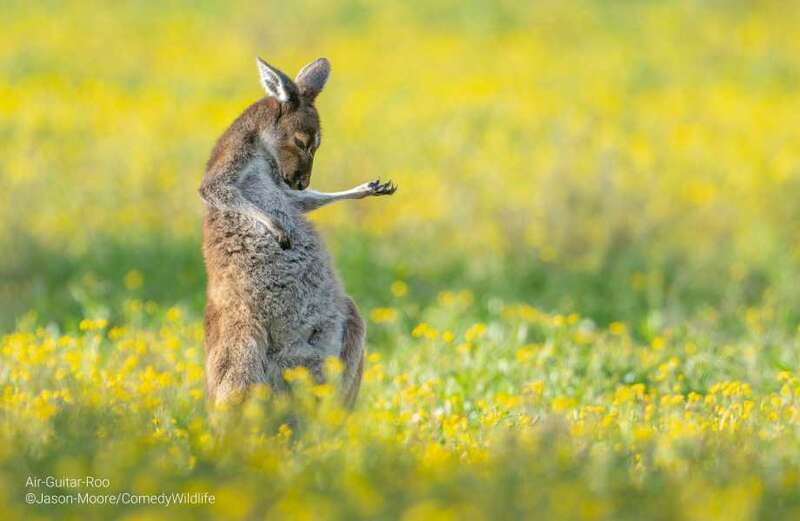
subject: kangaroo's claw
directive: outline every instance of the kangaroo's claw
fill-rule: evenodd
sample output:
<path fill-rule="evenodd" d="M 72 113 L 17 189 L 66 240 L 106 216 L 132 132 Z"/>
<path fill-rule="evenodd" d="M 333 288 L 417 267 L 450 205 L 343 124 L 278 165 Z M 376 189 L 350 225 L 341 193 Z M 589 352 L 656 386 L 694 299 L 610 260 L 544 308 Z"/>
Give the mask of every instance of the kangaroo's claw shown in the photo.
<path fill-rule="evenodd" d="M 372 190 L 374 195 L 391 195 L 396 191 L 397 187 L 393 182 L 389 181 L 385 183 L 381 183 L 379 179 L 374 181 L 369 184 L 370 189 Z"/>
<path fill-rule="evenodd" d="M 282 250 L 286 250 L 291 248 L 291 242 L 288 235 L 283 231 L 276 234 L 276 239 L 278 243 Z"/>

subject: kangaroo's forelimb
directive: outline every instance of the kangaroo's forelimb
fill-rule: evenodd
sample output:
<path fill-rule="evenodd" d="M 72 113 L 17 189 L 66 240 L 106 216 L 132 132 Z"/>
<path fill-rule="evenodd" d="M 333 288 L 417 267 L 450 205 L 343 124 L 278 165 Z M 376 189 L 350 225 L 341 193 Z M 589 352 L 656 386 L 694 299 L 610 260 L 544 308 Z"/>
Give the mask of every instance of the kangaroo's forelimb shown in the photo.
<path fill-rule="evenodd" d="M 264 225 L 271 234 L 275 237 L 282 249 L 287 249 L 291 246 L 289 236 L 284 226 L 280 223 L 277 215 L 270 215 L 270 212 L 258 205 L 247 197 L 247 192 L 244 188 L 246 183 L 258 177 L 250 175 L 247 170 L 223 172 L 214 176 L 207 177 L 200 186 L 199 191 L 201 197 L 205 203 L 220 210 L 232 211 L 249 217 Z"/>
<path fill-rule="evenodd" d="M 365 183 L 349 190 L 337 192 L 326 193 L 313 190 L 305 190 L 301 191 L 295 190 L 287 191 L 287 195 L 292 204 L 304 213 L 310 212 L 335 201 L 351 199 L 359 199 L 371 196 L 389 195 L 394 193 L 397 187 L 390 181 L 382 184 L 379 179 L 368 183 Z"/>

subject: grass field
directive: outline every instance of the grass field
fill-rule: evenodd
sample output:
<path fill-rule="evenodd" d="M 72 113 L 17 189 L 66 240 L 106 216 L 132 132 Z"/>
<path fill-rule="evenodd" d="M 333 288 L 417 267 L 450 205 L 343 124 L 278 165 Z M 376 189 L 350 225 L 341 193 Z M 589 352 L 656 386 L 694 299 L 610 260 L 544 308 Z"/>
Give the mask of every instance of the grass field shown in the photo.
<path fill-rule="evenodd" d="M 295 519 L 792 520 L 800 517 L 800 131 L 794 117 L 800 107 L 800 10 L 793 3 L 741 1 L 411 2 L 39 2 L 6 1 L 0 23 L 0 357 L 0 509 L 3 519 Z M 292 401 L 258 388 L 239 413 L 208 415 L 203 397 L 203 273 L 199 234 L 202 207 L 196 191 L 214 139 L 260 93 L 254 58 L 258 53 L 291 73 L 321 54 L 332 60 L 332 78 L 318 101 L 324 131 L 311 186 L 325 190 L 343 189 L 380 176 L 400 185 L 394 197 L 338 204 L 314 214 L 348 289 L 368 322 L 368 360 L 358 408 L 349 417 L 336 407 L 332 385 L 311 385 L 302 370 L 286 374 L 295 390 Z M 217 502 L 203 505 L 109 504 L 119 494 L 209 493 Z M 26 504 L 26 493 L 51 497 L 90 493 L 106 504 Z M 28 477 L 107 478 L 108 486 L 31 486 Z"/>

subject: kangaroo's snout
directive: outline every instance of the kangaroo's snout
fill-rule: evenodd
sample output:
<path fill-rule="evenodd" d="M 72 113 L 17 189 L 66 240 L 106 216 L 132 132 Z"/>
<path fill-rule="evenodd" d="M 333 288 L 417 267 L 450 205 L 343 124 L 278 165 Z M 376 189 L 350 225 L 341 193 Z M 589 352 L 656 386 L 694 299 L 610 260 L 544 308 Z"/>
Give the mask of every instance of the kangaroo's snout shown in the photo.
<path fill-rule="evenodd" d="M 292 175 L 293 182 L 289 183 L 291 187 L 297 190 L 304 190 L 309 186 L 310 182 L 310 173 L 306 174 L 298 170 Z"/>

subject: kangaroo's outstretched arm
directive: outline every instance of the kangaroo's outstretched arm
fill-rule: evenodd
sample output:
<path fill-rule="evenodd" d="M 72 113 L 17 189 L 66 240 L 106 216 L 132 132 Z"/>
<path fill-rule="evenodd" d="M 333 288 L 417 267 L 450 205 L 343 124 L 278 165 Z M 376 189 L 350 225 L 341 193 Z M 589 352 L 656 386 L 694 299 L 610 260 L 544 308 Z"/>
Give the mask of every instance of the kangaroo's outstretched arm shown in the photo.
<path fill-rule="evenodd" d="M 255 169 L 246 167 L 239 171 L 225 171 L 206 176 L 199 189 L 200 196 L 206 204 L 221 210 L 233 211 L 247 216 L 264 225 L 270 233 L 274 235 L 282 249 L 288 249 L 290 245 L 290 239 L 285 226 L 280 223 L 282 214 L 276 207 L 273 211 L 268 211 L 263 204 L 256 203 L 265 197 L 247 197 L 254 192 L 253 185 L 260 182 L 260 177 Z M 258 187 L 264 189 L 254 190 L 260 194 L 267 195 L 270 187 Z"/>
<path fill-rule="evenodd" d="M 363 184 L 349 190 L 329 193 L 307 190 L 302 191 L 294 190 L 287 191 L 286 194 L 292 204 L 298 209 L 305 213 L 309 212 L 338 200 L 353 199 L 359 199 L 370 196 L 390 195 L 394 193 L 397 187 L 390 181 L 382 184 L 379 179 L 371 182 Z"/>

